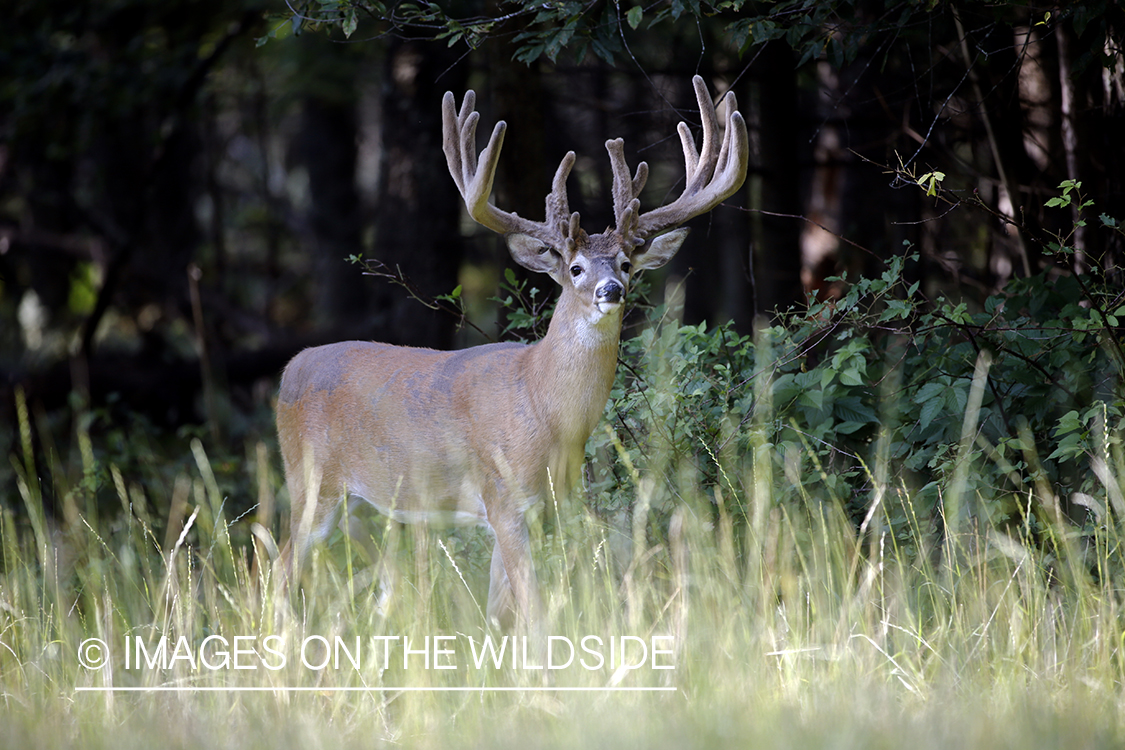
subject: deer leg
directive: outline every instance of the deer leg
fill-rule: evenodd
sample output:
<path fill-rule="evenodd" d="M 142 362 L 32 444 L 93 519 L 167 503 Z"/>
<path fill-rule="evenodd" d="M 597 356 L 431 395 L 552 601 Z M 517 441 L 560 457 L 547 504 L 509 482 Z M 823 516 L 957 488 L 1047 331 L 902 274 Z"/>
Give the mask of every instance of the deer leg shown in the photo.
<path fill-rule="evenodd" d="M 505 629 L 528 630 L 537 621 L 540 607 L 536 579 L 531 557 L 527 526 L 521 514 L 513 514 L 497 523 L 490 524 L 496 540 L 491 563 L 487 619 Z"/>
<path fill-rule="evenodd" d="M 359 547 L 368 565 L 373 567 L 375 577 L 378 581 L 378 591 L 375 602 L 376 613 L 383 617 L 387 616 L 397 580 L 397 571 L 392 559 L 389 547 L 391 534 L 384 535 L 384 548 L 381 552 L 375 543 L 370 530 L 378 518 L 367 501 L 357 496 L 350 496 L 347 503 L 347 511 L 341 521 L 340 526 L 349 539 Z"/>
<path fill-rule="evenodd" d="M 345 501 L 343 497 L 328 499 L 320 498 L 318 502 L 323 507 L 302 507 L 302 517 L 298 519 L 295 513 L 291 518 L 291 526 L 288 538 L 282 548 L 274 571 L 281 576 L 279 580 L 284 591 L 290 584 L 299 581 L 302 567 L 306 564 L 313 547 L 328 538 L 334 528 L 341 522 Z"/>
<path fill-rule="evenodd" d="M 349 496 L 347 503 L 347 509 L 340 521 L 340 528 L 361 551 L 368 564 L 376 564 L 380 559 L 378 549 L 369 530 L 373 520 L 373 512 L 367 512 L 370 507 L 369 503 L 363 498 L 355 496 Z"/>
<path fill-rule="evenodd" d="M 503 561 L 499 544 L 494 542 L 490 570 L 490 580 L 487 610 L 487 619 L 493 626 L 503 630 L 510 630 L 515 609 L 512 590 Z"/>
<path fill-rule="evenodd" d="M 317 508 L 312 508 L 305 519 L 311 528 L 301 530 L 296 514 L 291 515 L 289 534 L 273 564 L 273 578 L 276 582 L 275 591 L 279 600 L 284 603 L 298 586 L 302 568 L 306 563 L 313 546 L 327 538 L 339 520 L 344 504 L 341 498 L 329 509 L 319 521 L 315 518 Z M 304 512 L 307 507 L 300 507 Z"/>

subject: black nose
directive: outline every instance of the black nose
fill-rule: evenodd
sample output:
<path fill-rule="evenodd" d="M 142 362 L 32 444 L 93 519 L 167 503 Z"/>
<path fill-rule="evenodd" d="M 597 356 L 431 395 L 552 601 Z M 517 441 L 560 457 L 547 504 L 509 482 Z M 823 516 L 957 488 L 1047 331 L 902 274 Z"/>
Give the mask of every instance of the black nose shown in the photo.
<path fill-rule="evenodd" d="M 622 298 L 624 291 L 623 287 L 616 281 L 609 281 L 598 287 L 596 294 L 597 300 L 615 303 L 620 302 Z"/>

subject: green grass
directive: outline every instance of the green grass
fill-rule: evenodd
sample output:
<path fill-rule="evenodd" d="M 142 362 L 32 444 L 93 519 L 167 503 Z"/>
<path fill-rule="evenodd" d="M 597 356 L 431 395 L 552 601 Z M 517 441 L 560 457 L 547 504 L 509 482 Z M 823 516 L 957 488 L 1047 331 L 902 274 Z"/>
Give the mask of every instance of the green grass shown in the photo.
<path fill-rule="evenodd" d="M 188 448 L 196 468 L 178 478 L 166 498 L 108 467 L 121 509 L 96 514 L 81 481 L 70 485 L 71 523 L 48 522 L 34 465 L 23 452 L 16 459 L 17 483 L 0 501 L 0 747 L 153 747 L 587 747 L 1034 748 L 1121 747 L 1123 652 L 1120 519 L 1110 517 L 1082 532 L 1061 519 L 1037 548 L 1009 530 L 968 527 L 922 553 L 900 550 L 883 520 L 890 506 L 916 519 L 915 537 L 936 540 L 928 521 L 911 515 L 911 494 L 895 486 L 875 486 L 881 504 L 859 531 L 836 504 L 807 498 L 803 506 L 777 504 L 767 463 L 747 467 L 745 477 L 726 477 L 719 507 L 744 507 L 745 525 L 714 509 L 715 489 L 680 483 L 668 532 L 653 539 L 644 516 L 655 484 L 636 473 L 633 515 L 603 521 L 577 502 L 549 503 L 534 526 L 535 557 L 547 611 L 544 633 L 568 638 L 629 636 L 671 647 L 670 670 L 568 667 L 543 678 L 543 670 L 474 667 L 467 638 L 483 639 L 488 550 L 473 533 L 371 524 L 399 578 L 384 612 L 374 606 L 380 588 L 371 570 L 338 539 L 314 556 L 299 593 L 287 604 L 272 595 L 272 582 L 252 575 L 248 542 L 253 515 L 232 519 L 202 443 Z M 194 651 L 209 636 L 280 639 L 284 668 L 192 668 L 185 652 L 168 668 L 125 669 L 124 640 L 141 638 L 151 649 L 162 634 Z M 403 667 L 401 646 L 385 664 L 370 638 L 440 636 L 456 669 L 424 669 L 417 654 Z M 361 666 L 317 669 L 300 664 L 298 643 L 316 637 L 361 639 Z M 245 483 L 268 497 L 279 488 L 263 449 L 254 446 L 241 464 Z M 94 670 L 80 666 L 80 645 L 92 637 L 108 643 L 110 667 Z M 541 688 L 672 687 L 670 692 L 572 692 Z M 87 692 L 104 686 L 221 689 L 183 692 Z"/>

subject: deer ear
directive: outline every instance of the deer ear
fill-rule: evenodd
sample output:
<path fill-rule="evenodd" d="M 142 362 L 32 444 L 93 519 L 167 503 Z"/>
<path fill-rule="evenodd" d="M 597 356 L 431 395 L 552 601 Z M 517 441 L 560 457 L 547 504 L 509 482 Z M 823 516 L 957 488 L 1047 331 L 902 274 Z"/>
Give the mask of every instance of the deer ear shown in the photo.
<path fill-rule="evenodd" d="M 558 252 L 545 243 L 531 236 L 520 233 L 511 233 L 504 236 L 514 261 L 531 271 L 546 273 L 554 277 L 561 265 L 561 257 Z"/>
<path fill-rule="evenodd" d="M 637 249 L 631 259 L 636 271 L 657 268 L 663 266 L 677 253 L 690 230 L 686 228 L 680 228 L 647 241 Z"/>

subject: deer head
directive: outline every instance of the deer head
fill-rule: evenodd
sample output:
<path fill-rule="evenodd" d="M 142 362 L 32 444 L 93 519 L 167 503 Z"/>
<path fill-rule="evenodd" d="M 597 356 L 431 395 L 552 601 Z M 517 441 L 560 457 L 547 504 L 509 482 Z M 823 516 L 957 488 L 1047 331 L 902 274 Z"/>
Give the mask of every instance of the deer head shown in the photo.
<path fill-rule="evenodd" d="M 443 148 L 451 174 L 473 220 L 505 236 L 512 256 L 523 267 L 548 274 L 566 290 L 574 283 L 565 277 L 575 278 L 586 269 L 572 266 L 575 257 L 611 258 L 620 255 L 626 277 L 642 270 L 663 266 L 677 252 L 688 230 L 670 231 L 696 216 L 708 212 L 739 189 L 744 180 L 748 161 L 748 140 L 744 121 L 738 110 L 733 92 L 727 95 L 726 127 L 720 140 L 717 114 L 701 76 L 692 79 L 703 123 L 703 150 L 698 150 L 688 125 L 682 122 L 677 126 L 684 153 L 686 177 L 684 190 L 674 202 L 641 214 L 639 196 L 648 178 L 648 163 L 641 162 L 632 178 L 624 156 L 624 141 L 619 138 L 605 142 L 613 172 L 613 202 L 615 226 L 600 234 L 588 235 L 580 226 L 580 215 L 569 211 L 565 182 L 575 162 L 575 153 L 568 152 L 557 169 L 546 201 L 545 220 L 539 223 L 496 208 L 489 200 L 507 125 L 498 121 L 484 151 L 476 157 L 475 138 L 479 115 L 475 110 L 475 92 L 467 92 L 458 113 L 452 93 L 446 93 L 443 102 Z"/>

